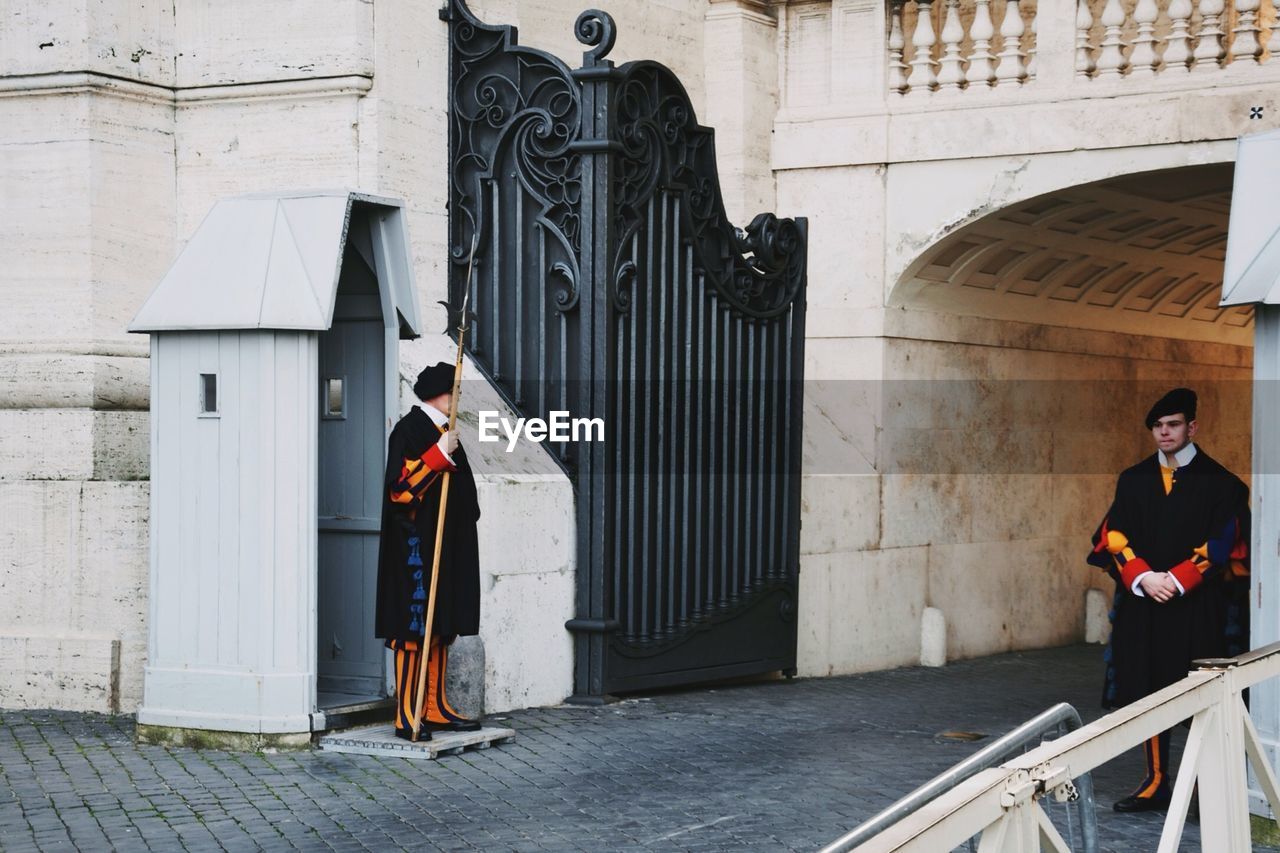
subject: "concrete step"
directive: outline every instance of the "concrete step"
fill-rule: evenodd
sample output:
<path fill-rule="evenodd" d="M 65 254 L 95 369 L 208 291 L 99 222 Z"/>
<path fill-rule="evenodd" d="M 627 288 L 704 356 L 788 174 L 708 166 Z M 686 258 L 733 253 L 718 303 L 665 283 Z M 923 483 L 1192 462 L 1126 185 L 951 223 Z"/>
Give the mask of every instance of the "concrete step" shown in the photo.
<path fill-rule="evenodd" d="M 315 730 L 329 732 L 361 726 L 368 726 L 380 723 L 390 724 L 395 712 L 395 702 L 393 698 L 370 698 L 362 701 L 338 702 L 325 707 L 325 701 L 321 703 L 322 724 Z"/>

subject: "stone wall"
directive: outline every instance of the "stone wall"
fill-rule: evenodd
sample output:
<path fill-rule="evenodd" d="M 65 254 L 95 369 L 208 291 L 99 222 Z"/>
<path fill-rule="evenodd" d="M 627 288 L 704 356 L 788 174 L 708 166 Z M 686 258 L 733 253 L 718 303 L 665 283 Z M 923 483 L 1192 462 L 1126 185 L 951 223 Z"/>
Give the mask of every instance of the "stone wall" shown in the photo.
<path fill-rule="evenodd" d="M 140 703 L 147 644 L 149 374 L 146 339 L 128 335 L 126 325 L 216 199 L 256 191 L 345 186 L 406 198 L 424 327 L 442 329 L 445 200 L 447 29 L 433 6 L 318 0 L 272 10 L 250 2 L 115 7 L 22 1 L 13 7 L 0 37 L 0 123 L 6 155 L 0 167 L 6 202 L 0 212 L 0 249 L 19 262 L 0 271 L 5 306 L 0 316 L 0 629 L 0 705 L 133 711 Z M 699 31 L 682 25 L 702 15 L 692 2 L 672 4 L 655 17 L 623 11 L 637 25 L 620 40 L 620 51 L 644 56 L 661 44 L 663 58 L 699 57 L 686 65 L 695 81 L 700 78 Z M 563 651 L 549 657 L 557 674 L 537 689 L 522 681 L 518 666 L 503 670 L 510 682 L 489 685 L 497 706 L 557 701 L 571 690 Z M 578 4 L 548 2 L 536 10 L 521 6 L 539 40 L 538 25 L 565 26 L 558 45 L 567 47 Z M 563 620 L 571 615 L 572 576 L 561 553 L 546 570 L 561 578 L 561 603 L 539 612 Z M 407 347 L 405 372 L 416 372 L 421 353 Z M 544 482 L 533 490 L 568 486 L 556 471 Z M 686 33 L 676 40 L 664 38 L 663 26 Z M 520 488 L 500 482 L 494 489 L 524 495 Z"/>
<path fill-rule="evenodd" d="M 800 671 L 819 676 L 918 663 L 922 608 L 937 607 L 946 616 L 949 659 L 1077 642 L 1084 638 L 1084 600 L 1088 589 L 1112 590 L 1111 580 L 1084 563 L 1092 532 L 1109 505 L 1117 472 L 1155 451 L 1141 421 L 1152 402 L 1175 383 L 1193 386 L 1201 395 L 1199 445 L 1247 480 L 1250 467 L 1251 350 L 1243 347 L 1117 336 L 1104 333 L 902 311 L 878 341 L 883 379 L 815 379 L 807 384 L 801 594 Z M 823 360 L 838 360 L 841 346 L 828 341 Z M 858 359 L 864 345 L 849 341 L 847 360 Z"/>
<path fill-rule="evenodd" d="M 148 443 L 146 342 L 126 335 L 124 324 L 167 265 L 174 238 L 174 143 L 172 102 L 173 14 L 170 6 L 131 9 L 58 3 L 20 2 L 7 9 L 0 50 L 0 126 L 6 153 L 0 166 L 5 202 L 0 208 L 0 252 L 8 261 L 0 272 L 3 308 L 0 312 L 0 704 L 104 711 L 133 709 L 141 698 L 141 674 L 146 654 Z"/>
<path fill-rule="evenodd" d="M 948 654 L 955 658 L 1083 640 L 1085 591 L 1110 588 L 1110 581 L 1083 563 L 1089 538 L 1108 505 L 1116 473 L 1153 451 L 1141 420 L 1152 401 L 1174 384 L 1190 384 L 1202 393 L 1202 442 L 1208 451 L 1247 479 L 1250 462 L 1251 351 L 1239 329 L 1181 323 L 1174 313 L 1104 310 L 1095 331 L 1056 318 L 1054 300 L 1013 298 L 1000 320 L 965 299 L 975 288 L 937 288 L 948 311 L 927 310 L 899 285 L 913 261 L 956 229 L 1033 197 L 1154 167 L 1173 168 L 1231 160 L 1230 142 L 1203 143 L 974 159 L 932 159 L 902 162 L 831 166 L 830 142 L 821 157 L 796 148 L 774 149 L 789 166 L 776 172 L 779 211 L 810 218 L 800 642 L 800 672 L 819 676 L 918 663 L 922 609 L 936 606 L 947 616 Z M 856 163 L 858 146 L 843 149 Z"/>
<path fill-rule="evenodd" d="M 1123 174 L 1232 160 L 1234 135 L 1270 125 L 1247 118 L 1250 104 L 1276 115 L 1274 91 L 1244 76 L 1219 93 L 1174 87 L 1084 99 L 1073 86 L 1071 33 L 1045 19 L 1039 90 L 1001 95 L 979 110 L 972 100 L 896 101 L 887 93 L 883 3 L 866 0 L 778 4 L 755 0 L 607 0 L 619 28 L 612 60 L 655 59 L 672 67 L 688 89 L 701 120 L 718 128 L 719 165 L 728 213 L 739 224 L 763 210 L 810 217 L 810 245 L 800 667 L 805 675 L 848 672 L 916 662 L 923 607 L 943 609 L 953 658 L 1078 639 L 1085 590 L 1103 584 L 1079 559 L 1117 470 L 1147 451 L 1137 420 L 1160 383 L 1196 383 L 1205 393 L 1205 447 L 1237 471 L 1248 471 L 1248 347 L 1162 338 L 1154 322 L 1130 336 L 1057 326 L 1044 317 L 985 319 L 955 300 L 951 313 L 930 313 L 897 286 L 911 263 L 954 229 L 1037 195 Z M 139 705 L 146 645 L 149 369 L 146 343 L 124 327 L 216 198 L 256 191 L 343 185 L 405 199 L 424 329 L 442 329 L 446 244 L 447 29 L 433 4 L 308 0 L 274 10 L 248 1 L 104 6 L 15 0 L 0 35 L 1 255 L 19 260 L 0 269 L 0 704 L 131 711 Z M 571 649 L 562 621 L 572 614 L 573 554 L 568 481 L 551 465 L 494 458 L 480 464 L 489 609 L 490 708 L 555 702 L 569 692 Z M 571 30 L 584 4 L 565 0 L 475 0 L 481 20 L 519 25 L 521 43 L 552 50 L 574 68 L 583 53 Z M 443 352 L 436 337 L 402 349 L 403 375 Z M 1089 420 L 1059 402 L 1070 395 L 1090 397 Z M 511 559 L 506 530 L 537 544 Z M 552 638 L 533 655 L 510 636 Z"/>

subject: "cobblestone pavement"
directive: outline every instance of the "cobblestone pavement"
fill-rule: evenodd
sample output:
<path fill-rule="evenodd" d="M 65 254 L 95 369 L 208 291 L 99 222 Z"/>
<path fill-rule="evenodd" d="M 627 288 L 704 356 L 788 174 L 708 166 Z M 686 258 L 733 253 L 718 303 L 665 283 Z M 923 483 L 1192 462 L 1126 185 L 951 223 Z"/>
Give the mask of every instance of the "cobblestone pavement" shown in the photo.
<path fill-rule="evenodd" d="M 254 754 L 134 745 L 131 717 L 32 711 L 0 711 L 0 850 L 188 849 L 418 850 L 814 850 L 983 745 L 937 737 L 952 729 L 998 735 L 1057 701 L 1071 701 L 1089 719 L 1098 717 L 1099 647 L 1078 646 L 956 663 L 941 669 L 912 668 L 860 676 L 669 692 L 593 709 L 562 707 L 499 715 L 519 732 L 513 744 L 429 762 L 314 752 Z M 1095 773 L 1103 850 L 1154 850 L 1161 821 L 1160 815 L 1117 816 L 1109 809 L 1142 775 L 1137 750 Z M 1192 825 L 1185 849 L 1198 850 L 1198 829 Z"/>

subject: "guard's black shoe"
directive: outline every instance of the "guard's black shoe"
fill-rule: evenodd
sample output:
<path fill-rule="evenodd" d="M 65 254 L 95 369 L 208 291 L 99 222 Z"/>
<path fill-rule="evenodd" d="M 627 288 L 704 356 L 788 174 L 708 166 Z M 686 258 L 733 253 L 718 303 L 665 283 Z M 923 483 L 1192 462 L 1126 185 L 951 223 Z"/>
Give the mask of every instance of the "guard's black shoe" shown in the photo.
<path fill-rule="evenodd" d="M 436 731 L 467 732 L 479 731 L 482 727 L 482 723 L 476 720 L 464 719 L 460 718 L 458 719 L 443 723 L 429 723 L 431 730 Z"/>
<path fill-rule="evenodd" d="M 479 731 L 482 727 L 482 723 L 478 720 L 464 719 L 450 721 L 449 726 L 452 731 L 467 732 Z"/>
<path fill-rule="evenodd" d="M 407 728 L 402 728 L 396 727 L 393 732 L 397 738 L 413 741 L 412 730 Z M 431 730 L 427 727 L 420 724 L 418 740 L 419 742 L 431 739 Z"/>
<path fill-rule="evenodd" d="M 1113 807 L 1114 811 L 1122 813 L 1129 813 L 1151 811 L 1162 811 L 1167 810 L 1170 800 L 1170 794 L 1158 792 L 1150 797 L 1140 797 L 1132 795 L 1114 803 Z"/>

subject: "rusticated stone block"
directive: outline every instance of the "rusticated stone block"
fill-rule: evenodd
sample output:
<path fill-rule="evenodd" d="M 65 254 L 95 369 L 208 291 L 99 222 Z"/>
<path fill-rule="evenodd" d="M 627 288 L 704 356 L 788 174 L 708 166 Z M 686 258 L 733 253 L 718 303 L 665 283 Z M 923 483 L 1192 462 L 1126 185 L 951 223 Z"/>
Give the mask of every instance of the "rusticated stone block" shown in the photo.
<path fill-rule="evenodd" d="M 14 708 L 54 708 L 116 714 L 120 709 L 119 692 L 120 640 L 106 635 L 83 635 L 61 636 L 33 633 L 0 633 L 0 706 Z"/>

